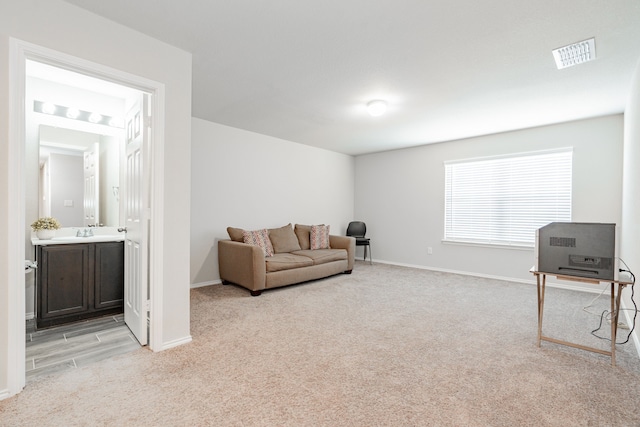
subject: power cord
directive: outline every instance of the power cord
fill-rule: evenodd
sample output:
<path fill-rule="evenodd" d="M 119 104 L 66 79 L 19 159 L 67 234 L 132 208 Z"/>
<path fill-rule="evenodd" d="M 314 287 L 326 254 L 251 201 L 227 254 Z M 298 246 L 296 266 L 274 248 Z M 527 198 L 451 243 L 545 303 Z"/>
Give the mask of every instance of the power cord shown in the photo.
<path fill-rule="evenodd" d="M 635 328 L 636 323 L 636 319 L 638 312 L 638 308 L 634 298 L 635 275 L 631 271 L 623 260 L 619 258 L 626 268 L 624 269 L 619 269 L 619 272 L 625 272 L 630 274 L 631 278 L 631 300 L 634 306 L 633 324 L 629 331 L 627 338 L 624 342 L 616 342 L 616 344 L 625 344 L 629 341 L 632 334 Z M 602 326 L 603 320 L 606 313 L 613 314 L 608 310 L 604 310 L 600 316 L 600 322 L 598 328 L 597 328 L 590 332 L 594 336 L 600 339 L 611 341 L 611 339 L 604 337 L 599 336 L 595 333 L 600 330 Z M 588 305 L 584 309 L 590 306 L 602 293 Z M 610 316 L 611 322 L 616 316 Z M 617 311 L 621 311 L 619 307 Z"/>
<path fill-rule="evenodd" d="M 599 314 L 588 310 L 588 308 L 592 307 L 596 300 L 598 300 L 604 293 L 608 288 L 608 285 L 605 285 L 600 293 L 595 297 L 586 305 L 583 307 L 583 311 L 596 316 L 602 316 Z"/>

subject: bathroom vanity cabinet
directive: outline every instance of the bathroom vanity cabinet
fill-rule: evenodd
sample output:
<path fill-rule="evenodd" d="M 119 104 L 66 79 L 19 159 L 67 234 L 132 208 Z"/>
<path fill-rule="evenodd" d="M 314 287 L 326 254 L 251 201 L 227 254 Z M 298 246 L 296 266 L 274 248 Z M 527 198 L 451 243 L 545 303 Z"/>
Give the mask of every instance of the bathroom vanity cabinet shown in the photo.
<path fill-rule="evenodd" d="M 37 306 L 36 327 L 47 327 L 93 317 L 123 312 L 124 295 L 124 246 L 122 241 L 115 242 L 81 243 L 37 246 Z"/>

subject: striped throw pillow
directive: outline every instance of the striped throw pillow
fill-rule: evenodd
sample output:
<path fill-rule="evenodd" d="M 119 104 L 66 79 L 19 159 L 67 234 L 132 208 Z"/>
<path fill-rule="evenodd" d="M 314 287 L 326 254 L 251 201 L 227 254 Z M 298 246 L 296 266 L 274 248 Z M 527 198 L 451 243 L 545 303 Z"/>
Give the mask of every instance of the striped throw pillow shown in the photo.
<path fill-rule="evenodd" d="M 260 230 L 255 230 L 251 231 L 243 230 L 243 242 L 247 244 L 256 245 L 261 247 L 266 257 L 273 256 L 274 253 L 272 244 L 269 238 L 268 231 L 267 229 L 262 229 Z"/>
<path fill-rule="evenodd" d="M 310 250 L 325 249 L 330 249 L 329 239 L 330 229 L 330 225 L 312 225 L 310 233 Z"/>

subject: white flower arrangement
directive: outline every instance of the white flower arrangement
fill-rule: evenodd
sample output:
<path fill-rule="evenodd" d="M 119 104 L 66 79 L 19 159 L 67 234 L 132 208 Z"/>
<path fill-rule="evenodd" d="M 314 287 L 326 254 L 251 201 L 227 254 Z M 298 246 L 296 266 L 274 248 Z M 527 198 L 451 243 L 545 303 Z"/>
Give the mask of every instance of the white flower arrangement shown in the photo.
<path fill-rule="evenodd" d="M 42 230 L 56 230 L 62 227 L 60 224 L 55 218 L 49 217 L 43 217 L 45 218 L 40 218 L 31 224 L 31 228 L 35 231 Z"/>

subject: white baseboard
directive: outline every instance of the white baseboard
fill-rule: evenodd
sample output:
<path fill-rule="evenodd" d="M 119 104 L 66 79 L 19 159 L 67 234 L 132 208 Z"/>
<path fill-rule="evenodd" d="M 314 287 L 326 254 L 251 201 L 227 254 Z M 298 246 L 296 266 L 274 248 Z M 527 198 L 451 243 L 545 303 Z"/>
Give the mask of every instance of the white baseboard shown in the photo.
<path fill-rule="evenodd" d="M 213 285 L 220 284 L 223 282 L 219 279 L 216 280 L 203 282 L 195 283 L 191 284 L 190 287 L 191 289 L 208 286 Z"/>
<path fill-rule="evenodd" d="M 192 337 L 190 334 L 189 336 L 178 339 L 164 343 L 163 343 L 161 351 L 162 351 L 183 345 L 192 342 Z"/>
<path fill-rule="evenodd" d="M 531 285 L 536 285 L 536 280 L 534 279 L 529 280 L 502 276 L 491 275 L 480 273 L 438 268 L 419 265 L 382 261 L 376 260 L 377 263 L 383 264 L 394 265 L 413 268 L 432 271 L 463 275 L 473 277 L 484 278 L 497 280 L 513 282 Z M 553 287 L 592 293 L 598 293 L 602 292 L 602 288 L 598 288 L 593 286 L 589 287 L 577 284 L 565 283 L 552 280 L 547 280 L 547 284 L 549 287 Z M 604 294 L 609 294 L 606 290 Z"/>
<path fill-rule="evenodd" d="M 623 301 L 621 304 L 625 319 L 626 323 L 629 327 L 633 327 L 634 321 L 633 316 L 630 312 L 631 308 L 627 309 Z M 634 330 L 631 337 L 639 357 L 640 357 L 640 340 L 638 336 L 638 330 Z M 619 329 L 618 335 L 620 335 L 620 331 Z"/>
<path fill-rule="evenodd" d="M 11 396 L 8 389 L 3 389 L 1 390 L 0 391 L 0 401 L 8 398 L 11 397 Z"/>
<path fill-rule="evenodd" d="M 35 319 L 35 313 L 33 312 L 29 312 L 31 313 L 26 313 L 25 316 L 25 320 L 30 320 Z"/>
<path fill-rule="evenodd" d="M 445 269 L 439 268 L 420 265 L 392 262 L 376 260 L 376 263 L 406 267 L 418 269 L 462 275 L 474 277 L 484 278 L 529 284 L 535 284 L 535 280 L 526 280 L 522 279 L 491 275 L 486 274 L 463 271 L 449 269 Z"/>

